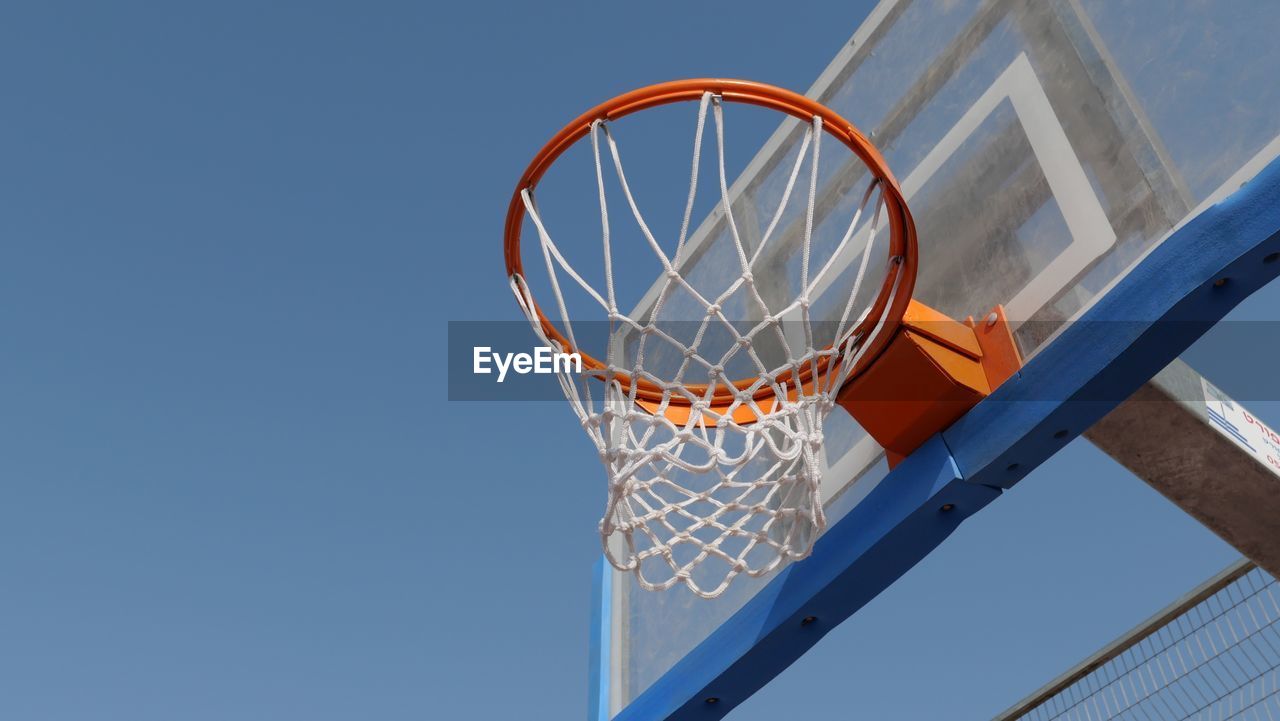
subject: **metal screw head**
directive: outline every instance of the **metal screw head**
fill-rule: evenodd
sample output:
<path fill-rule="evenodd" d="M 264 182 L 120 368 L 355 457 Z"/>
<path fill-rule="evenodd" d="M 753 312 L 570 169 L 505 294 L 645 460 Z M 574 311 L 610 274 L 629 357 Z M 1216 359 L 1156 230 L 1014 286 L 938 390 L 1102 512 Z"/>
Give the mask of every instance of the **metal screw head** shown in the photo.
<path fill-rule="evenodd" d="M 721 700 L 717 697 L 709 697 L 705 699 L 705 703 L 710 704 L 716 704 Z"/>
<path fill-rule="evenodd" d="M 955 505 L 951 503 L 946 503 L 941 506 L 940 509 L 943 512 L 950 512 L 955 509 Z"/>

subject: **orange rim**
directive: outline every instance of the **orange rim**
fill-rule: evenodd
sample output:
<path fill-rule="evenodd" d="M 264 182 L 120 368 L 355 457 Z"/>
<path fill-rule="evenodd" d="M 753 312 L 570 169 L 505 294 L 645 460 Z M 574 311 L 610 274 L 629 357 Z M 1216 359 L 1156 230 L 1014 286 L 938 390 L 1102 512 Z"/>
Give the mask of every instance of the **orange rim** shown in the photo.
<path fill-rule="evenodd" d="M 821 117 L 823 130 L 840 141 L 864 163 L 879 181 L 890 230 L 889 257 L 901 260 L 889 263 L 889 271 L 866 319 L 849 333 L 868 338 L 866 350 L 849 374 L 846 383 L 857 377 L 878 358 L 898 329 L 912 297 L 918 262 L 916 230 L 898 183 L 877 149 L 849 122 L 828 107 L 789 90 L 754 81 L 704 78 L 672 81 L 644 87 L 613 98 L 583 113 L 558 132 L 535 156 L 519 180 L 509 206 L 505 224 L 504 250 L 507 275 L 524 277 L 519 243 L 525 212 L 521 192 L 534 189 L 552 163 L 577 141 L 586 137 L 596 120 L 615 120 L 638 111 L 674 103 L 700 100 L 707 91 L 719 95 L 723 100 L 766 107 L 806 121 Z M 606 365 L 580 348 L 575 348 L 534 302 L 533 307 L 545 335 L 581 357 L 584 370 L 604 370 Z M 637 397 L 649 410 L 656 410 L 664 395 L 660 387 L 642 378 L 633 381 L 629 374 L 618 372 L 615 377 L 628 393 L 634 384 Z M 672 394 L 665 414 L 677 421 L 688 417 L 690 403 L 684 396 Z M 718 383 L 711 400 L 711 409 L 721 413 L 734 402 L 734 393 Z M 754 398 L 766 413 L 776 398 L 768 384 L 757 391 Z M 836 369 L 835 356 L 825 356 L 816 364 L 819 381 Z M 808 386 L 815 379 L 812 364 L 805 363 L 799 375 L 798 384 Z M 733 416 L 739 423 L 754 420 L 753 412 L 741 406 Z M 693 397 L 705 397 L 708 384 L 686 384 Z M 746 389 L 758 380 L 758 376 L 731 381 L 738 390 Z M 776 378 L 794 388 L 790 371 Z M 873 332 L 881 317 L 884 326 L 880 332 Z"/>

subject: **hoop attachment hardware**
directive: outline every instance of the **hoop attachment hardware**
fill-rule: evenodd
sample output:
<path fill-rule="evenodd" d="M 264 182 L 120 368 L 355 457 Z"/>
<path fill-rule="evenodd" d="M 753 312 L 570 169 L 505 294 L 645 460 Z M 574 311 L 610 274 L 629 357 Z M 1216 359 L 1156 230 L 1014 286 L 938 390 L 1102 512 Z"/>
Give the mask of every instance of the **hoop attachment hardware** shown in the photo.
<path fill-rule="evenodd" d="M 961 323 L 913 299 L 897 332 L 878 361 L 844 387 L 835 399 L 885 450 L 891 468 L 935 434 L 947 428 L 1000 385 L 1016 374 L 1023 363 L 1002 306 L 997 306 L 978 324 L 971 316 Z"/>

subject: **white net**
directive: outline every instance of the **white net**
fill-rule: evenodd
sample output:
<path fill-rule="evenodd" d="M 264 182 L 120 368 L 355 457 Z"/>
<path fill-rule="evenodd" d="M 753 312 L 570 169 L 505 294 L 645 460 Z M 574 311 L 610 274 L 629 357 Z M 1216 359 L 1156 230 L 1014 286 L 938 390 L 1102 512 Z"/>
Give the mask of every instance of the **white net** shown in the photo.
<path fill-rule="evenodd" d="M 873 175 L 840 241 L 825 260 L 810 258 L 823 121 L 817 117 L 808 125 L 781 199 L 761 239 L 749 253 L 734 221 L 725 169 L 724 126 L 721 98 L 706 92 L 699 105 L 688 197 L 673 254 L 667 255 L 642 216 L 626 179 L 616 140 L 603 120 L 590 128 L 599 200 L 605 272 L 604 292 L 592 287 L 561 253 L 544 224 L 530 189 L 522 191 L 525 209 L 538 234 L 542 256 L 567 345 L 546 332 L 526 280 L 518 274 L 510 278 L 513 291 L 538 336 L 556 353 L 580 350 L 561 283 L 562 276 L 579 287 L 608 314 L 610 341 L 598 367 L 578 375 L 565 366 L 558 375 L 562 388 L 608 471 L 608 501 L 599 529 L 606 556 L 617 569 L 634 572 L 642 588 L 661 591 L 682 583 L 704 599 L 719 596 L 738 574 L 765 575 L 784 562 L 807 557 L 825 524 L 819 489 L 824 420 L 834 405 L 834 396 L 884 321 L 863 325 L 873 305 L 856 308 L 880 220 L 881 202 Z M 732 283 L 715 295 L 703 293 L 683 273 L 696 194 L 706 116 L 710 107 L 716 127 L 720 204 L 736 256 Z M 602 143 L 638 229 L 663 269 L 654 303 L 642 311 L 622 313 L 616 297 Z M 806 163 L 809 189 L 802 223 L 799 293 L 784 307 L 770 310 L 754 276 Z M 817 342 L 810 310 L 815 291 L 829 288 L 847 251 L 854 253 L 856 271 L 849 286 L 830 342 Z M 685 318 L 693 332 L 676 335 L 659 324 L 664 304 L 676 293 L 694 300 L 701 316 Z M 725 301 L 743 293 L 761 313 L 746 323 L 726 316 Z M 738 383 L 725 372 L 730 363 L 748 363 L 756 378 Z M 860 222 L 873 197 L 875 210 L 869 223 Z M 646 358 L 677 358 L 673 369 Z M 797 324 L 802 333 L 784 331 L 784 319 Z M 761 353 L 764 338 L 777 352 Z"/>

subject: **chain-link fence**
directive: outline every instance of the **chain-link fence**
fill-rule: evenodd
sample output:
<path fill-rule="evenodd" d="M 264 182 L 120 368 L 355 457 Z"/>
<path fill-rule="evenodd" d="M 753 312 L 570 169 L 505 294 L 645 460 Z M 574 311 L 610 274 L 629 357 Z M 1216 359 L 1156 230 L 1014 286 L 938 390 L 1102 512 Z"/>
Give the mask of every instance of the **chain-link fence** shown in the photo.
<path fill-rule="evenodd" d="M 1150 721 L 1280 721 L 1280 599 L 1276 579 L 1247 560 L 1242 560 L 1003 714 L 995 721 L 1106 721 L 1115 720 Z"/>

